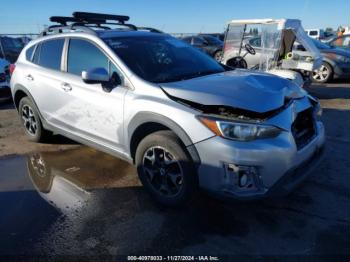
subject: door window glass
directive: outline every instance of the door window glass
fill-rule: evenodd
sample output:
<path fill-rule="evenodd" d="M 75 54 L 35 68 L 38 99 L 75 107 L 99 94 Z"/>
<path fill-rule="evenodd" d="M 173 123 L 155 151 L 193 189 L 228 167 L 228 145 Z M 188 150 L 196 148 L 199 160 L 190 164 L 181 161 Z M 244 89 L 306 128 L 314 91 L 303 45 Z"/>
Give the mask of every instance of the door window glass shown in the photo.
<path fill-rule="evenodd" d="M 35 57 L 36 63 L 41 66 L 47 68 L 56 70 L 60 70 L 61 66 L 61 62 L 62 52 L 64 44 L 65 39 L 58 39 L 54 40 L 49 40 L 41 43 L 41 47 L 39 52 L 38 53 L 39 57 Z"/>
<path fill-rule="evenodd" d="M 71 39 L 69 44 L 68 55 L 68 60 L 67 69 L 68 73 L 69 73 L 81 76 L 82 71 L 85 71 L 94 68 L 105 68 L 108 72 L 108 59 L 104 53 L 98 48 L 93 44 L 87 41 L 79 39 Z"/>

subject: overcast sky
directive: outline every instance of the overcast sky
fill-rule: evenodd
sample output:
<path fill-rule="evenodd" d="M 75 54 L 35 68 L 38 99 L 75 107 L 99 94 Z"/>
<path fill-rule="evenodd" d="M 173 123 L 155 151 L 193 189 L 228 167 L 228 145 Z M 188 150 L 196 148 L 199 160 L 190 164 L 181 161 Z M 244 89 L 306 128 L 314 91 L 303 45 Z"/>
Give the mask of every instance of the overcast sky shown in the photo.
<path fill-rule="evenodd" d="M 8 1 L 2 1 L 0 11 L 0 33 L 36 33 L 41 30 L 44 24 L 49 24 L 49 17 L 55 15 L 69 16 L 74 11 L 85 11 L 129 15 L 133 24 L 155 27 L 169 33 L 219 32 L 223 31 L 226 22 L 233 19 L 266 18 L 297 18 L 301 19 L 305 28 L 319 28 L 332 27 L 336 29 L 339 25 L 350 25 L 350 1 L 342 0 L 288 0 L 207 0 L 127 0 L 58 0 L 54 1 L 44 0 L 12 0 Z"/>

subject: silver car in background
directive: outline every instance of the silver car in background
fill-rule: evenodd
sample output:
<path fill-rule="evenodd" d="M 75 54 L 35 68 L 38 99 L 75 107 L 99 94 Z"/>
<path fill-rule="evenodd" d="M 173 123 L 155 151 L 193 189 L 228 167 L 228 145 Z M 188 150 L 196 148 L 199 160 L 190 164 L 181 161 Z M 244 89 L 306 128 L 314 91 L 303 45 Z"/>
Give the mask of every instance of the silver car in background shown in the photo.
<path fill-rule="evenodd" d="M 29 139 L 42 142 L 52 132 L 61 134 L 80 142 L 124 159 L 136 165 L 141 182 L 157 201 L 166 205 L 178 205 L 188 201 L 199 188 L 222 196 L 240 199 L 250 199 L 288 192 L 303 180 L 320 159 L 325 136 L 323 124 L 317 119 L 320 109 L 318 101 L 290 81 L 269 74 L 240 69 L 233 70 L 218 63 L 193 47 L 166 34 L 140 31 L 134 26 L 126 23 L 128 17 L 107 15 L 109 19 L 115 19 L 128 30 L 98 28 L 93 31 L 89 26 L 103 14 L 74 13 L 71 26 L 64 26 L 63 19 L 67 24 L 67 18 L 55 18 L 51 20 L 63 23 L 52 27 L 41 36 L 27 45 L 18 59 L 11 81 L 12 95 Z M 75 19 L 79 21 L 78 25 L 74 24 Z"/>

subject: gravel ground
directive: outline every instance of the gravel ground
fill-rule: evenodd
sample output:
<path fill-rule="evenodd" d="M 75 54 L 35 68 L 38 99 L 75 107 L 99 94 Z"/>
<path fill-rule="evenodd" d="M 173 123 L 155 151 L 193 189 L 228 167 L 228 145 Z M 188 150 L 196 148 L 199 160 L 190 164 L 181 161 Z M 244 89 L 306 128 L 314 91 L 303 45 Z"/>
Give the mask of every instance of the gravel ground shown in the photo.
<path fill-rule="evenodd" d="M 328 85 L 312 86 L 309 90 L 312 94 L 320 98 L 323 109 L 323 119 L 327 132 L 326 155 L 325 160 L 303 184 L 286 198 L 249 202 L 222 202 L 203 195 L 187 206 L 180 209 L 168 209 L 157 206 L 144 191 L 137 180 L 135 169 L 126 163 L 87 147 L 78 145 L 61 137 L 56 137 L 53 144 L 34 144 L 26 141 L 14 108 L 10 106 L 0 107 L 0 254 L 55 255 L 83 255 L 87 256 L 106 255 L 170 255 L 216 255 L 231 261 L 232 255 L 265 256 L 307 255 L 326 256 L 321 259 L 334 259 L 336 255 L 350 255 L 350 162 L 348 158 L 350 149 L 350 84 L 336 82 Z M 320 261 L 320 257 L 314 259 Z"/>

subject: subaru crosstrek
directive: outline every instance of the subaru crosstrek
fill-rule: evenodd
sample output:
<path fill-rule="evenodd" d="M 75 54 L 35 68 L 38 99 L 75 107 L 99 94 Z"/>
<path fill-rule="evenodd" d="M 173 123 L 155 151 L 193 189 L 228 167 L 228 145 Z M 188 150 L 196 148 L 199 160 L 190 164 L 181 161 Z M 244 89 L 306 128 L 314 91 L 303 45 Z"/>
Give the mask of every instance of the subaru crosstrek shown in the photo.
<path fill-rule="evenodd" d="M 51 27 L 38 38 L 27 45 L 20 55 L 11 79 L 11 88 L 14 101 L 29 140 L 41 142 L 52 133 L 58 133 L 77 141 L 122 158 L 136 165 L 141 182 L 156 200 L 164 204 L 173 205 L 184 203 L 200 188 L 218 195 L 240 199 L 254 199 L 289 192 L 306 177 L 319 161 L 325 138 L 323 125 L 318 119 L 321 110 L 318 101 L 290 81 L 265 73 L 229 68 L 220 64 L 202 52 L 166 34 L 138 30 L 135 26 L 125 23 L 126 17 L 106 15 L 104 23 L 108 25 L 108 19 L 118 20 L 118 25 L 128 28 L 109 29 L 101 24 L 102 14 L 75 13 L 72 18 L 56 18 L 51 20 L 61 23 Z M 91 26 L 96 20 L 100 21 L 95 25 Z"/>

